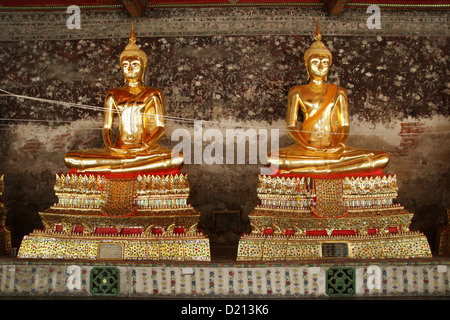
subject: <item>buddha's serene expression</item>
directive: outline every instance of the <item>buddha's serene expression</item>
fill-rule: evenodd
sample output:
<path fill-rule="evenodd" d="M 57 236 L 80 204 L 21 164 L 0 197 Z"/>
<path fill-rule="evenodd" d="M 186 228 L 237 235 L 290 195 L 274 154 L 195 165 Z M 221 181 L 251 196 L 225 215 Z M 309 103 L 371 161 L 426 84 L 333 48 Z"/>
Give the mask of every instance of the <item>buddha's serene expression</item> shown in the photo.
<path fill-rule="evenodd" d="M 330 59 L 328 55 L 317 54 L 313 54 L 305 64 L 307 70 L 310 76 L 314 79 L 318 78 L 323 79 L 327 74 L 329 70 L 330 64 Z"/>
<path fill-rule="evenodd" d="M 143 64 L 140 58 L 136 57 L 125 57 L 122 61 L 121 65 L 124 76 L 128 81 L 133 81 L 133 82 L 137 81 L 142 80 L 142 78 L 144 70 Z"/>

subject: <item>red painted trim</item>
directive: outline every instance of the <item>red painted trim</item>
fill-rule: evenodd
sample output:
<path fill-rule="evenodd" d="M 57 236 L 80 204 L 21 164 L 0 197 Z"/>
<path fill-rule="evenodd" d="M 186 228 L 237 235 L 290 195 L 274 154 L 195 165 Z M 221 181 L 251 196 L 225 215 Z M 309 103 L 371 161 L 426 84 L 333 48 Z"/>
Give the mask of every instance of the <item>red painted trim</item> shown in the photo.
<path fill-rule="evenodd" d="M 99 176 L 103 176 L 107 179 L 136 179 L 140 175 L 159 175 L 159 176 L 180 174 L 181 165 L 180 167 L 170 169 L 162 170 L 153 170 L 143 171 L 128 173 L 118 173 L 96 172 L 79 172 L 75 169 L 70 169 L 69 174 L 84 175 L 92 175 L 96 177 Z"/>

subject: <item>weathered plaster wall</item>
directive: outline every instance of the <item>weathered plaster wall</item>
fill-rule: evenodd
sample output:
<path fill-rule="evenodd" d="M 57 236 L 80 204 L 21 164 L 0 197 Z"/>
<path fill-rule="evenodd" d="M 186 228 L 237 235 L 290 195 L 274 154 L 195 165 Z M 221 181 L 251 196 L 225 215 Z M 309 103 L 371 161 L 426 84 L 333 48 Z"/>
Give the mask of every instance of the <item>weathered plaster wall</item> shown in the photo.
<path fill-rule="evenodd" d="M 335 18 L 327 17 L 320 11 L 312 9 L 268 8 L 228 9 L 184 9 L 154 10 L 134 22 L 140 46 L 149 56 L 150 62 L 146 75 L 146 84 L 163 89 L 166 100 L 166 115 L 190 120 L 167 121 L 168 129 L 162 145 L 173 146 L 178 142 L 169 140 L 174 129 L 183 128 L 193 131 L 193 120 L 203 120 L 204 129 L 217 128 L 225 134 L 226 129 L 280 129 L 280 148 L 291 143 L 284 130 L 287 92 L 291 86 L 307 81 L 302 61 L 304 52 L 311 44 L 317 15 L 321 18 L 324 41 L 333 53 L 333 64 L 328 80 L 347 89 L 353 133 L 348 144 L 356 147 L 384 149 L 391 155 L 391 161 L 384 173 L 397 173 L 399 188 L 399 202 L 415 213 L 413 227 L 425 232 L 434 246 L 436 226 L 445 220 L 444 209 L 449 207 L 449 106 L 447 13 L 438 11 L 423 12 L 393 11 L 382 12 L 382 30 L 368 30 L 365 23 L 367 16 L 364 11 L 350 10 Z M 35 101 L 24 98 L 0 96 L 0 172 L 4 172 L 6 186 L 3 198 L 9 209 L 9 222 L 14 228 L 13 241 L 17 246 L 23 236 L 40 225 L 37 211 L 46 209 L 56 200 L 53 190 L 55 173 L 67 171 L 63 162 L 65 152 L 76 149 L 98 148 L 102 146 L 101 132 L 102 114 L 85 106 L 102 106 L 106 91 L 123 83 L 117 58 L 127 43 L 130 20 L 124 13 L 83 12 L 81 30 L 69 30 L 64 26 L 67 15 L 54 13 L 26 14 L 0 13 L 0 75 L 0 89 L 17 94 L 80 104 L 75 106 Z M 190 201 L 202 214 L 201 224 L 207 233 L 211 230 L 211 210 L 225 208 L 242 210 L 244 221 L 257 202 L 256 187 L 260 164 L 247 164 L 242 165 L 186 164 L 182 170 L 190 174 L 191 193 Z M 224 243 L 237 242 L 237 235 L 227 234 L 223 235 L 209 234 L 213 242 Z"/>

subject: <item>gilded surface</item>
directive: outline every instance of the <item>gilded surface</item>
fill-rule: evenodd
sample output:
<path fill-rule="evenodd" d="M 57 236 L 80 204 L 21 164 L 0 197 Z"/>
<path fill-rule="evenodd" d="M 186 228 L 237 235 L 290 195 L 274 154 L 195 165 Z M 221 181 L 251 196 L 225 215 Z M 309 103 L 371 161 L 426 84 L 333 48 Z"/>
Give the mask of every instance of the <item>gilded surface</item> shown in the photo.
<path fill-rule="evenodd" d="M 99 247 L 103 244 L 120 244 L 123 248 L 123 260 L 176 260 L 183 261 L 187 260 L 200 261 L 210 261 L 210 254 L 209 241 L 203 234 L 197 233 L 181 236 L 173 235 L 151 236 L 106 236 L 102 237 L 90 236 L 75 236 L 71 233 L 63 233 L 57 234 L 50 232 L 41 232 L 37 231 L 24 237 L 23 241 L 18 253 L 19 258 L 69 259 L 96 260 L 99 258 Z"/>
<path fill-rule="evenodd" d="M 384 258 L 406 258 L 431 257 L 431 251 L 426 237 L 421 233 L 410 231 L 409 227 L 414 214 L 394 202 L 398 189 L 396 175 L 356 176 L 347 176 L 340 179 L 331 179 L 302 176 L 260 176 L 257 191 L 261 203 L 249 216 L 252 232 L 241 237 L 238 248 L 238 261 L 249 261 L 304 260 L 325 258 L 322 248 L 323 244 L 336 243 L 346 243 L 347 257 L 359 259 Z"/>
<path fill-rule="evenodd" d="M 322 254 L 321 244 L 326 244 L 334 242 L 339 243 L 347 243 L 349 251 L 347 257 L 356 259 L 393 258 L 420 258 L 431 257 L 430 249 L 426 237 L 419 233 L 415 232 L 411 232 L 407 234 L 390 234 L 379 236 L 368 236 L 346 237 L 342 236 L 328 237 L 283 236 L 269 237 L 261 235 L 246 235 L 241 238 L 238 249 L 237 260 L 240 261 L 300 260 L 319 259 L 324 258 Z"/>
<path fill-rule="evenodd" d="M 19 258 L 89 259 L 99 259 L 99 244 L 106 242 L 123 244 L 123 260 L 175 260 L 184 261 L 199 260 L 210 261 L 209 239 L 196 231 L 200 215 L 187 201 L 190 189 L 186 174 L 164 175 L 139 174 L 133 179 L 113 178 L 96 173 L 70 173 L 56 176 L 55 191 L 59 202 L 47 210 L 39 213 L 46 232 L 35 232 L 24 238 L 18 253 Z M 114 228 L 117 234 L 102 234 L 96 231 L 103 228 Z M 132 236 L 125 233 L 130 230 L 138 230 L 138 234 Z M 179 235 L 175 229 L 182 227 L 182 231 Z M 157 235 L 153 230 L 160 230 Z M 76 229 L 81 228 L 81 232 Z"/>
<path fill-rule="evenodd" d="M 156 143 L 165 133 L 164 112 L 164 101 L 161 90 L 143 86 L 147 56 L 136 44 L 136 39 L 132 28 L 129 43 L 120 56 L 120 63 L 126 84 L 122 87 L 109 90 L 106 96 L 103 130 L 104 149 L 73 151 L 66 154 L 64 163 L 76 173 L 57 175 L 54 189 L 59 202 L 40 214 L 46 232 L 36 232 L 23 238 L 18 257 L 25 258 L 98 259 L 106 258 L 103 249 L 116 248 L 108 254 L 113 258 L 148 260 L 210 260 L 209 240 L 203 235 L 196 232 L 200 214 L 186 202 L 190 192 L 187 176 L 178 173 L 184 158 L 179 154 L 174 155 Z M 113 142 L 113 125 L 116 114 L 118 119 L 118 138 Z M 122 245 L 124 250 L 117 250 Z M 177 172 L 173 175 L 167 172 Z"/>
<path fill-rule="evenodd" d="M 347 210 L 344 205 L 343 198 L 342 187 L 343 183 L 342 179 L 328 179 L 320 180 L 316 180 L 317 200 L 315 206 L 311 207 L 311 209 L 316 216 L 323 218 L 337 218 L 342 217 L 347 215 Z"/>
<path fill-rule="evenodd" d="M 349 127 L 348 100 L 345 90 L 333 84 L 325 83 L 332 60 L 332 54 L 322 41 L 318 22 L 315 41 L 305 53 L 304 62 L 310 83 L 293 87 L 288 93 L 287 130 L 295 144 L 268 155 L 268 162 L 279 169 L 279 173 L 271 176 L 260 175 L 257 192 L 261 202 L 249 216 L 252 232 L 240 238 L 237 259 L 241 261 L 264 260 L 296 260 L 345 257 L 362 259 L 381 258 L 405 258 L 432 257 L 426 237 L 422 234 L 408 230 L 413 215 L 394 202 L 398 189 L 395 175 L 387 176 L 380 171 L 388 164 L 389 158 L 383 151 L 358 149 L 347 146 Z M 303 111 L 303 121 L 301 129 L 297 128 L 299 111 Z"/>
<path fill-rule="evenodd" d="M 397 210 L 399 211 L 384 212 L 378 215 L 376 212 L 373 214 L 357 216 L 348 216 L 344 218 L 332 219 L 326 219 L 317 217 L 312 214 L 306 215 L 295 215 L 296 212 L 280 214 L 274 214 L 273 211 L 262 212 L 260 211 L 254 212 L 251 217 L 251 222 L 254 232 L 260 232 L 268 227 L 273 227 L 281 233 L 292 227 L 296 234 L 304 234 L 309 230 L 326 230 L 330 235 L 333 230 L 354 230 L 355 233 L 363 235 L 368 233 L 368 229 L 372 228 L 376 229 L 380 233 L 387 233 L 390 227 L 396 227 L 405 232 L 409 231 L 409 227 L 413 214 L 405 210 Z"/>
<path fill-rule="evenodd" d="M 308 74 L 309 83 L 305 85 L 298 85 L 291 88 L 288 94 L 287 113 L 286 124 L 288 133 L 295 143 L 290 146 L 268 155 L 268 162 L 279 169 L 281 173 L 315 173 L 324 174 L 328 173 L 371 172 L 385 167 L 390 159 L 385 152 L 374 150 L 368 150 L 358 149 L 347 146 L 349 135 L 349 119 L 347 94 L 344 89 L 333 84 L 326 83 L 328 72 L 332 62 L 332 54 L 322 41 L 318 21 L 317 23 L 315 41 L 305 53 L 304 58 L 304 64 Z M 298 112 L 303 111 L 303 121 L 301 129 L 298 128 Z"/>
<path fill-rule="evenodd" d="M 185 226 L 189 229 L 197 225 L 200 215 L 197 211 L 191 210 L 166 210 L 159 212 L 153 212 L 146 215 L 126 217 L 109 217 L 106 219 L 99 210 L 96 215 L 85 215 L 78 212 L 70 212 L 58 210 L 49 210 L 39 214 L 46 228 L 52 230 L 57 225 L 61 225 L 63 230 L 69 232 L 73 230 L 75 226 L 83 226 L 83 233 L 94 233 L 96 228 L 101 227 L 109 227 L 114 226 L 119 232 L 123 228 L 139 227 L 145 232 L 151 232 L 153 227 L 160 227 L 165 230 L 169 230 L 175 226 Z"/>
<path fill-rule="evenodd" d="M 110 179 L 106 185 L 106 195 L 105 204 L 101 208 L 102 213 L 108 216 L 116 215 L 119 216 L 124 216 L 133 214 L 137 210 L 137 206 L 133 203 L 134 189 L 135 179 Z"/>
<path fill-rule="evenodd" d="M 137 172 L 145 170 L 152 170 L 173 168 L 181 165 L 183 161 L 182 155 L 176 155 L 156 143 L 165 134 L 164 106 L 164 99 L 161 89 L 143 86 L 145 70 L 147 66 L 147 56 L 136 44 L 136 38 L 132 27 L 128 45 L 120 56 L 120 64 L 126 84 L 124 87 L 114 88 L 107 92 L 104 104 L 105 110 L 104 114 L 103 133 L 104 149 L 96 149 L 81 151 L 71 151 L 65 155 L 65 162 L 68 167 L 86 172 Z M 114 119 L 117 114 L 118 121 L 118 135 L 116 141 L 113 141 L 113 129 Z"/>
<path fill-rule="evenodd" d="M 187 175 L 183 174 L 167 175 L 157 175 L 145 174 L 139 175 L 133 180 L 125 180 L 114 188 L 107 187 L 123 179 L 110 179 L 102 175 L 95 176 L 88 173 L 77 173 L 56 175 L 55 192 L 58 198 L 58 202 L 47 210 L 39 214 L 46 229 L 51 230 L 57 225 L 62 226 L 62 231 L 69 232 L 76 226 L 83 226 L 83 233 L 95 233 L 95 228 L 113 226 L 117 228 L 120 233 L 120 228 L 139 227 L 145 232 L 151 232 L 153 227 L 160 227 L 164 230 L 169 230 L 175 226 L 183 226 L 188 230 L 196 228 L 200 215 L 187 201 L 190 190 Z"/>
<path fill-rule="evenodd" d="M 134 204 L 141 210 L 154 210 L 160 208 L 188 208 L 187 199 L 190 192 L 187 174 L 163 175 L 139 174 L 134 182 L 133 191 Z M 94 209 L 99 209 L 105 205 L 108 187 L 108 180 L 103 174 L 77 173 L 64 174 L 56 175 L 56 180 L 54 188 L 58 201 L 53 207 L 56 208 L 65 208 L 85 210 Z"/>
<path fill-rule="evenodd" d="M 287 210 L 292 210 L 310 212 L 310 207 L 315 205 L 318 190 L 324 195 L 322 188 L 317 189 L 318 185 L 325 183 L 320 179 L 314 179 L 310 177 L 280 176 L 274 176 L 260 175 L 257 190 L 259 198 L 261 202 L 258 208 L 270 210 L 272 208 L 282 211 Z M 381 176 L 353 177 L 354 176 L 342 178 L 342 186 L 334 190 L 337 194 L 341 196 L 343 202 L 349 212 L 365 209 L 370 209 L 375 210 L 380 208 L 387 209 L 401 208 L 395 204 L 394 200 L 397 196 L 397 192 L 398 188 L 396 179 L 396 175 L 383 175 Z M 333 179 L 334 183 L 340 183 L 337 179 Z M 334 197 L 333 192 L 330 196 Z"/>

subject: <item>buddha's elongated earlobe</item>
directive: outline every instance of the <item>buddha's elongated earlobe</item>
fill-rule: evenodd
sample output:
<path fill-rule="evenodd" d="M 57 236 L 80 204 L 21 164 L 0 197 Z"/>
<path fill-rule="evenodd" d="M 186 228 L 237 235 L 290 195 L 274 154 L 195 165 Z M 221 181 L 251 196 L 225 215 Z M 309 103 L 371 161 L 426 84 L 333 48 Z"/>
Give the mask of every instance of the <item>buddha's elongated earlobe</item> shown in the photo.
<path fill-rule="evenodd" d="M 306 61 L 305 63 L 305 67 L 307 74 L 307 81 L 306 79 L 307 83 L 310 79 L 310 75 L 307 65 Z"/>

